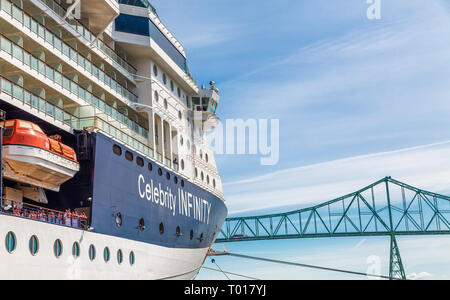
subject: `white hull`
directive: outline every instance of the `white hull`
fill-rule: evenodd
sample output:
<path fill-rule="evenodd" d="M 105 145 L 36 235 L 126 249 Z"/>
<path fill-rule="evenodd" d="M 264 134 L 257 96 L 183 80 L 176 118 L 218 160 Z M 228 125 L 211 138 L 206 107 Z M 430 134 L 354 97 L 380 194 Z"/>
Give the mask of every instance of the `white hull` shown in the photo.
<path fill-rule="evenodd" d="M 20 182 L 29 184 L 58 192 L 60 185 L 73 177 L 79 170 L 79 164 L 66 158 L 43 149 L 22 145 L 5 145 L 3 148 L 3 154 L 5 165 L 3 173 L 5 178 Z"/>
<path fill-rule="evenodd" d="M 198 273 L 209 249 L 173 249 L 94 233 L 6 215 L 0 215 L 0 280 L 20 279 L 25 280 L 126 280 L 179 279 L 187 280 L 194 279 Z M 9 231 L 14 233 L 17 239 L 15 252 L 9 253 L 5 248 L 5 237 Z M 34 256 L 30 253 L 29 241 L 34 234 L 39 240 L 39 252 Z M 54 254 L 53 247 L 56 239 L 61 239 L 63 246 L 63 252 L 61 257 L 57 258 Z M 80 255 L 76 260 L 72 255 L 72 246 L 76 240 L 80 245 Z M 92 243 L 96 249 L 96 257 L 94 261 L 89 260 L 88 248 Z M 106 245 L 110 251 L 110 261 L 106 263 L 103 257 L 103 251 Z M 119 265 L 117 261 L 117 252 L 120 248 L 123 253 L 123 262 Z M 130 250 L 135 253 L 135 264 L 131 266 L 129 260 Z"/>

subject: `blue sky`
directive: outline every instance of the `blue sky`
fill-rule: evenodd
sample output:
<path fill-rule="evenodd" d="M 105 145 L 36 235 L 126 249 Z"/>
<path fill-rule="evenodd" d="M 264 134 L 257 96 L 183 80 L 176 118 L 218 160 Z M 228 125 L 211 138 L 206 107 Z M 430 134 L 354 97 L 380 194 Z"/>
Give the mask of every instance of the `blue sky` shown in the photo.
<path fill-rule="evenodd" d="M 323 202 L 362 187 L 387 175 L 425 189 L 450 194 L 449 172 L 450 130 L 450 1 L 441 0 L 382 0 L 381 20 L 368 20 L 366 13 L 368 6 L 365 0 L 228 1 L 208 0 L 153 0 L 159 16 L 185 47 L 191 70 L 200 85 L 215 80 L 223 98 L 218 112 L 221 119 L 280 119 L 280 162 L 274 166 L 260 166 L 259 156 L 235 156 L 217 155 L 216 160 L 223 179 L 225 196 L 231 213 L 245 212 L 289 206 L 298 208 Z M 327 264 L 365 271 L 367 256 L 374 253 L 386 260 L 387 242 L 382 239 L 344 240 L 308 240 L 228 245 L 235 251 L 270 257 L 281 256 L 305 263 Z M 264 265 L 263 271 L 253 261 L 243 264 L 235 259 L 220 259 L 228 270 L 266 279 L 280 279 L 287 276 L 284 267 Z M 424 278 L 443 278 L 446 274 L 439 269 L 439 261 L 450 265 L 440 252 L 429 261 L 410 259 L 406 264 L 408 274 L 422 274 Z M 399 241 L 403 256 L 419 257 L 423 238 L 404 238 Z M 292 277 L 342 278 L 338 276 L 295 269 L 288 273 Z M 449 238 L 431 239 L 427 238 L 426 246 L 436 245 L 435 251 L 448 249 Z M 199 278 L 223 278 L 223 275 L 202 271 Z"/>

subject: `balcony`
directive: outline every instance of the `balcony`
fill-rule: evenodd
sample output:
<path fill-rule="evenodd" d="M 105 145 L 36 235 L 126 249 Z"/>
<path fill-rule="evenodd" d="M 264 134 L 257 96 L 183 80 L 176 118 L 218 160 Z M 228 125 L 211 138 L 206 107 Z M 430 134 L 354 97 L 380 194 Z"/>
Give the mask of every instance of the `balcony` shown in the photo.
<path fill-rule="evenodd" d="M 118 2 L 115 0 L 98 0 L 94 1 L 90 0 L 81 0 L 81 14 L 83 18 L 87 18 L 89 22 L 90 28 L 93 33 L 98 35 L 99 33 L 103 32 L 106 27 L 110 24 L 113 19 L 119 15 L 120 11 Z"/>

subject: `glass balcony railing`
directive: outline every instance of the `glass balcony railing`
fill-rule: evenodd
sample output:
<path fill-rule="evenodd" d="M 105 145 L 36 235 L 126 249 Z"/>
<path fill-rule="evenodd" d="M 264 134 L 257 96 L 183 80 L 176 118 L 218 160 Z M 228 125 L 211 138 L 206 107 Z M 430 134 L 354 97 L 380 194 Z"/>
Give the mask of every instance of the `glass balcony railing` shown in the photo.
<path fill-rule="evenodd" d="M 14 19 L 22 23 L 27 28 L 48 43 L 54 48 L 55 52 L 59 52 L 64 58 L 77 64 L 90 74 L 110 88 L 130 101 L 136 103 L 137 101 L 137 96 L 118 83 L 96 66 L 90 60 L 83 56 L 65 42 L 36 21 L 30 16 L 10 1 L 8 0 L 1 0 L 0 5 L 0 9 L 6 12 Z"/>
<path fill-rule="evenodd" d="M 61 109 L 50 103 L 44 99 L 32 93 L 20 86 L 0 76 L 1 93 L 4 93 L 12 97 L 17 100 L 21 101 L 23 104 L 35 109 L 42 113 L 46 114 L 48 116 L 52 117 L 56 120 L 60 121 L 71 127 L 77 124 L 78 118 L 66 112 Z"/>
<path fill-rule="evenodd" d="M 1 35 L 0 36 L 0 51 L 4 51 L 13 57 L 19 60 L 26 66 L 48 79 L 52 81 L 55 85 L 59 86 L 66 96 L 70 96 L 71 95 L 84 101 L 92 105 L 105 113 L 112 118 L 118 121 L 129 128 L 136 133 L 148 139 L 148 131 L 115 109 L 96 97 L 88 91 L 82 88 L 77 84 L 66 77 L 42 61 Z"/>
<path fill-rule="evenodd" d="M 107 122 L 98 117 L 93 117 L 91 118 L 80 118 L 76 125 L 77 129 L 81 130 L 86 127 L 93 127 L 98 129 L 119 140 L 125 144 L 147 156 L 154 159 L 154 153 L 153 149 L 117 128 L 113 126 Z"/>
<path fill-rule="evenodd" d="M 151 158 L 154 158 L 154 151 L 144 143 L 121 130 L 105 121 L 101 118 L 97 116 L 85 118 L 79 118 L 66 112 L 42 98 L 14 83 L 0 76 L 0 92 L 10 96 L 28 106 L 35 109 L 44 114 L 64 123 L 73 129 L 83 130 L 86 127 L 94 127 L 121 141 L 126 145 L 143 154 Z"/>
<path fill-rule="evenodd" d="M 98 38 L 91 32 L 82 24 L 78 20 L 74 19 L 66 18 L 64 21 L 68 24 L 82 36 L 91 43 L 95 41 L 94 45 L 101 51 L 126 70 L 130 73 L 135 74 L 137 73 L 137 70 L 122 58 L 112 49 L 105 44 L 102 40 Z M 66 15 L 66 10 L 55 1 L 53 0 L 39 0 L 52 10 L 62 18 Z"/>

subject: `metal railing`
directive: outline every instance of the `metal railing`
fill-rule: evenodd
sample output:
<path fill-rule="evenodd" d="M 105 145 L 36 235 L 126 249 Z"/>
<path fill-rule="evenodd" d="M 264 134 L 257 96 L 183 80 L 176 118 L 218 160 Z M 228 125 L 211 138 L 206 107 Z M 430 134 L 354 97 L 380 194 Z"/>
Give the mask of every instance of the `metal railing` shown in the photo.
<path fill-rule="evenodd" d="M 91 43 L 93 43 L 102 52 L 123 68 L 130 73 L 134 74 L 138 73 L 137 72 L 136 68 L 122 58 L 112 49 L 101 40 L 82 24 L 78 20 L 69 18 L 63 19 L 66 14 L 66 10 L 56 2 L 52 0 L 38 0 L 44 4 L 59 16 L 70 26 L 83 37 Z"/>
<path fill-rule="evenodd" d="M 0 34 L 0 51 L 3 51 L 10 55 L 11 58 L 17 59 L 32 70 L 50 80 L 61 88 L 61 89 L 67 91 L 64 93 L 66 97 L 72 96 L 78 98 L 92 105 L 131 129 L 131 130 L 140 135 L 144 138 L 148 138 L 148 131 L 118 111 L 114 108 L 110 106 L 100 99 L 96 97 L 91 93 L 50 66 L 45 62 L 37 58 L 30 53 Z"/>
<path fill-rule="evenodd" d="M 35 33 L 37 37 L 50 44 L 55 52 L 58 52 L 70 61 L 75 63 L 101 82 L 128 100 L 135 103 L 137 102 L 137 96 L 102 71 L 102 70 L 95 66 L 93 62 L 82 55 L 42 25 L 37 22 L 28 14 L 9 0 L 1 0 L 0 5 L 0 9 L 4 11 L 14 19 L 30 30 L 30 31 Z"/>

